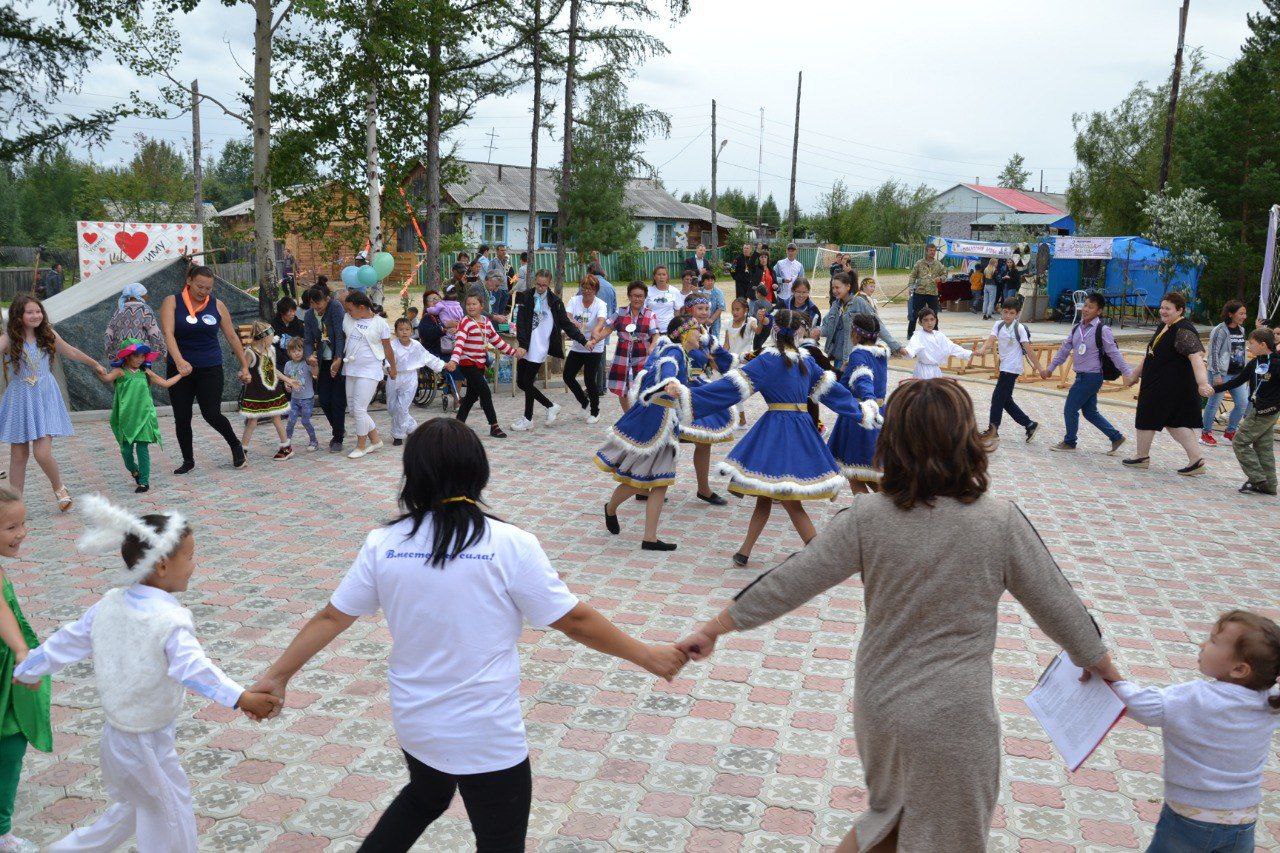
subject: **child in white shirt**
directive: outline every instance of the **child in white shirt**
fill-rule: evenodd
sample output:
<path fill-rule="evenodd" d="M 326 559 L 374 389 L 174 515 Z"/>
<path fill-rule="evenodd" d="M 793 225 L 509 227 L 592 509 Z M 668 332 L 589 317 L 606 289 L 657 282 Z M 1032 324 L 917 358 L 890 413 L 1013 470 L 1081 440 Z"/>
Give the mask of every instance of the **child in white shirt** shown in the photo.
<path fill-rule="evenodd" d="M 386 379 L 386 399 L 392 422 L 393 446 L 402 446 L 406 437 L 418 426 L 416 420 L 412 417 L 410 409 L 418 387 L 418 372 L 423 367 L 428 367 L 437 372 L 444 372 L 445 362 L 428 351 L 423 346 L 413 335 L 413 326 L 407 318 L 396 319 L 391 344 L 397 369 L 397 377 Z"/>
<path fill-rule="evenodd" d="M 1031 337 L 1026 328 L 1017 320 L 1022 306 L 1016 298 L 1006 299 L 1001 306 L 1001 320 L 995 323 L 988 339 L 979 346 L 975 354 L 982 355 L 993 346 L 998 346 L 1000 361 L 1000 371 L 992 397 L 989 415 L 989 425 L 984 435 L 990 444 L 996 441 L 1003 413 L 1007 412 L 1024 430 L 1027 442 L 1031 441 L 1040 425 L 1023 412 L 1013 399 L 1013 393 L 1022 368 L 1024 358 L 1028 359 L 1038 376 L 1041 370 L 1038 358 L 1025 348 Z"/>
<path fill-rule="evenodd" d="M 917 326 L 906 347 L 908 355 L 916 360 L 913 379 L 930 379 L 942 376 L 941 366 L 951 357 L 970 359 L 974 356 L 971 351 L 954 343 L 943 333 L 937 330 L 937 316 L 930 308 L 924 307 L 916 315 Z"/>
<path fill-rule="evenodd" d="M 1112 685 L 1135 721 L 1162 729 L 1164 754 L 1164 803 L 1149 850 L 1212 850 L 1224 853 L 1252 853 L 1264 771 L 1269 755 L 1272 735 L 1280 725 L 1280 696 L 1268 695 L 1280 676 L 1280 627 L 1274 621 L 1248 611 L 1234 610 L 1220 616 L 1209 637 L 1199 645 L 1198 668 L 1208 678 L 1164 688 L 1143 688 L 1124 680 Z"/>
<path fill-rule="evenodd" d="M 81 549 L 119 548 L 125 565 L 116 575 L 116 586 L 74 623 L 59 630 L 33 651 L 14 671 L 14 679 L 27 685 L 92 655 L 105 721 L 99 752 L 104 785 L 113 802 L 97 821 L 47 848 L 51 851 L 116 850 L 136 834 L 138 850 L 196 853 L 197 829 L 189 786 L 175 751 L 175 721 L 182 708 L 185 688 L 260 720 L 278 708 L 281 700 L 272 695 L 245 691 L 206 657 L 194 633 L 192 615 L 172 594 L 186 590 L 194 568 L 195 538 L 185 519 L 176 513 L 137 516 L 93 494 L 82 501 L 90 527 L 80 541 Z"/>
<path fill-rule="evenodd" d="M 723 347 L 735 356 L 736 362 L 740 364 L 748 353 L 754 350 L 754 340 L 758 326 L 756 318 L 749 315 L 750 303 L 744 298 L 737 298 L 731 304 L 731 322 L 725 326 Z M 747 425 L 744 405 L 738 407 L 739 429 L 745 429 Z"/>

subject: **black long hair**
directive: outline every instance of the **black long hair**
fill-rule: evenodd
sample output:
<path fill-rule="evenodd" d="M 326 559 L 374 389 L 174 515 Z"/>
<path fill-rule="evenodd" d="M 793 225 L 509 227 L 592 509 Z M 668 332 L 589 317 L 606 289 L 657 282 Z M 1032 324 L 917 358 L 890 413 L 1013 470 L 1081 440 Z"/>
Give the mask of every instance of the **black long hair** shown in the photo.
<path fill-rule="evenodd" d="M 455 418 L 437 417 L 422 423 L 406 440 L 403 455 L 404 482 L 399 497 L 402 514 L 391 523 L 413 519 L 411 535 L 415 535 L 428 517 L 432 518 L 433 526 L 429 565 L 442 568 L 445 562 L 479 542 L 485 533 L 488 518 L 497 518 L 482 510 L 481 495 L 489 480 L 490 467 L 484 447 L 475 432 Z"/>
<path fill-rule="evenodd" d="M 807 369 L 802 358 L 798 358 L 802 354 L 795 340 L 795 334 L 805 328 L 805 318 L 802 313 L 791 309 L 782 308 L 774 311 L 773 316 L 773 323 L 775 324 L 774 341 L 777 350 L 784 356 L 783 364 L 789 370 L 793 362 L 787 356 L 788 351 L 794 353 L 802 375 L 807 373 Z"/>

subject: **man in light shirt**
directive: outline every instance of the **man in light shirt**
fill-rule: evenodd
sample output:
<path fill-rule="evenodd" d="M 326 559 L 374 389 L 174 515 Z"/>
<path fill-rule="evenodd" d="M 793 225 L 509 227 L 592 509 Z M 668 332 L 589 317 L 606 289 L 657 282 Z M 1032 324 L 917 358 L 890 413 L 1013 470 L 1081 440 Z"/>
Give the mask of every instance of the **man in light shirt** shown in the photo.
<path fill-rule="evenodd" d="M 789 243 L 786 249 L 786 256 L 774 265 L 774 274 L 777 300 L 781 302 L 791 298 L 793 282 L 804 275 L 804 266 L 797 260 L 798 246 L 794 243 Z"/>

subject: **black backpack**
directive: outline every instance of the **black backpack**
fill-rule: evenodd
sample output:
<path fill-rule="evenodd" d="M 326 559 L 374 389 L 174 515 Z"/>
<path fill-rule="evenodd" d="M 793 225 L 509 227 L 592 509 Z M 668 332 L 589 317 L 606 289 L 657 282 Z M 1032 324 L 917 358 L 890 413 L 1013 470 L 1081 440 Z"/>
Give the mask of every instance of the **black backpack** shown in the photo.
<path fill-rule="evenodd" d="M 1095 345 L 1099 355 L 1101 371 L 1104 381 L 1114 381 L 1122 375 L 1122 371 L 1114 362 L 1104 348 L 1102 332 L 1103 325 L 1100 321 L 1095 328 Z M 1078 321 L 1073 328 L 1071 337 L 1074 337 L 1074 329 L 1080 326 Z"/>

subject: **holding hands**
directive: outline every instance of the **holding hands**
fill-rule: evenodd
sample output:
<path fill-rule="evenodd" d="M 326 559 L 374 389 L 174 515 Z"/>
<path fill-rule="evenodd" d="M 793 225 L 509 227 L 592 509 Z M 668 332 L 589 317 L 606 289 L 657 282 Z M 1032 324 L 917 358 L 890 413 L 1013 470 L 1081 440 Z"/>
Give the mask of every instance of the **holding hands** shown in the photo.
<path fill-rule="evenodd" d="M 242 693 L 235 707 L 242 711 L 251 719 L 258 722 L 278 715 L 282 702 L 281 697 L 268 693 L 249 690 Z"/>
<path fill-rule="evenodd" d="M 669 682 L 677 675 L 689 659 L 686 653 L 678 645 L 667 645 L 651 644 L 646 647 L 647 657 L 643 660 L 642 665 L 648 672 Z"/>

